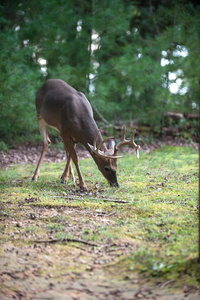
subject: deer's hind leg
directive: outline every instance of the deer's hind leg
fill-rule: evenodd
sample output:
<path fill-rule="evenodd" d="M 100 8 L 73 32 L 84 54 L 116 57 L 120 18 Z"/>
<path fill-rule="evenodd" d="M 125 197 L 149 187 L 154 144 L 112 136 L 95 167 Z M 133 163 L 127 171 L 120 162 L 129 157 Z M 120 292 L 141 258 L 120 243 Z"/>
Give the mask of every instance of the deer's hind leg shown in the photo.
<path fill-rule="evenodd" d="M 51 142 L 48 135 L 47 128 L 47 124 L 41 116 L 41 115 L 38 114 L 38 124 L 39 130 L 43 140 L 43 146 L 41 154 L 35 171 L 34 175 L 32 179 L 33 180 L 37 181 L 38 178 L 40 173 L 40 169 L 45 156 L 48 149 L 48 147 Z"/>
<path fill-rule="evenodd" d="M 65 169 L 61 177 L 62 181 L 62 183 L 66 184 L 68 179 L 68 175 L 70 174 L 70 176 L 73 182 L 75 183 L 75 179 L 73 170 L 71 162 L 71 157 L 67 151 L 66 152 L 67 161 Z"/>

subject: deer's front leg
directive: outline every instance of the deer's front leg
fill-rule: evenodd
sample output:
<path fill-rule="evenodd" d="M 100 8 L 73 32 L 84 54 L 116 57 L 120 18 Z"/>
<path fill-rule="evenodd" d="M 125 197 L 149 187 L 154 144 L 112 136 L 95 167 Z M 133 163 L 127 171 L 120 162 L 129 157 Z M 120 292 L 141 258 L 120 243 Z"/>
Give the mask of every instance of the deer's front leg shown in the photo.
<path fill-rule="evenodd" d="M 74 148 L 74 146 L 72 140 L 70 138 L 66 138 L 62 136 L 63 142 L 64 142 L 64 146 L 67 154 L 68 153 L 69 153 L 69 157 L 65 170 L 67 171 L 69 168 L 70 163 L 72 158 L 73 162 L 75 165 L 79 179 L 79 186 L 81 190 L 87 190 L 87 187 L 82 176 L 79 165 L 78 158 L 78 157 Z"/>

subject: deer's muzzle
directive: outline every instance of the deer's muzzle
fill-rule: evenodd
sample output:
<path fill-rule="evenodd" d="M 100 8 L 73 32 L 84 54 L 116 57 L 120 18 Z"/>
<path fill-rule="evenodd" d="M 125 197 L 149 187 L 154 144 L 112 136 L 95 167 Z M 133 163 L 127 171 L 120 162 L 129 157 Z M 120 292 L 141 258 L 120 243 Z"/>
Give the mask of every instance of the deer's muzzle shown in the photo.
<path fill-rule="evenodd" d="M 113 187 L 119 187 L 118 181 L 117 180 L 114 182 L 113 182 L 109 184 Z"/>

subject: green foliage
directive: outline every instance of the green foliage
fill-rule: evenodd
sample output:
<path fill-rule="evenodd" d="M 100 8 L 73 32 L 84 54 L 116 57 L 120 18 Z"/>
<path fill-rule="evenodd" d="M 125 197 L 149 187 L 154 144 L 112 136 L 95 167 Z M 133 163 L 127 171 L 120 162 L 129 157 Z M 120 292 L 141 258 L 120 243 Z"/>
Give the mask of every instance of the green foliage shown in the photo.
<path fill-rule="evenodd" d="M 107 120 L 127 120 L 131 118 L 142 124 L 149 124 L 153 126 L 159 126 L 163 112 L 172 110 L 180 112 L 197 112 L 199 108 L 199 78 L 200 68 L 199 64 L 200 54 L 199 36 L 200 28 L 200 6 L 191 1 L 184 1 L 146 2 L 142 3 L 122 0 L 108 1 L 75 1 L 56 0 L 50 1 L 22 1 L 16 0 L 11 3 L 7 1 L 0 5 L 0 36 L 1 42 L 0 65 L 1 74 L 0 87 L 0 136 L 2 141 L 10 146 L 14 146 L 18 142 L 31 139 L 38 131 L 34 103 L 36 92 L 47 78 L 61 78 L 77 89 L 83 91 Z M 179 82 L 179 92 L 172 94 L 169 89 L 172 84 Z M 173 80 L 168 78 L 172 73 L 177 75 Z M 160 64 L 165 59 L 165 66 Z"/>
<path fill-rule="evenodd" d="M 103 22 L 104 14 L 98 14 L 97 18 L 101 18 L 98 22 L 97 32 L 103 33 L 100 37 L 100 45 L 102 46 L 97 49 L 95 57 L 99 63 L 98 71 L 96 81 L 96 92 L 94 97 L 97 105 L 103 113 L 110 118 L 119 116 L 126 119 L 131 117 L 143 123 L 145 122 L 152 125 L 156 125 L 160 123 L 162 112 L 173 110 L 184 112 L 192 111 L 193 106 L 198 109 L 198 83 L 199 63 L 195 64 L 192 79 L 189 78 L 187 61 L 194 59 L 197 63 L 199 52 L 199 39 L 197 38 L 190 43 L 187 37 L 192 37 L 191 26 L 185 26 L 191 19 L 192 27 L 194 32 L 199 32 L 200 25 L 198 15 L 199 11 L 199 7 L 194 8 L 191 4 L 186 5 L 180 1 L 173 6 L 166 4 L 153 7 L 153 11 L 148 7 L 129 6 L 127 12 L 125 6 L 121 1 L 117 1 L 118 5 L 116 8 L 117 12 L 112 8 L 113 14 L 112 18 L 107 23 Z M 169 81 L 168 76 L 170 72 L 176 72 L 179 70 L 180 73 L 174 82 L 179 78 L 182 80 L 182 87 L 187 86 L 188 92 L 184 94 L 171 94 L 168 89 L 169 85 Z M 187 57 L 182 57 L 178 51 L 185 47 L 189 53 Z M 169 61 L 165 66 L 161 66 L 161 60 L 163 57 L 163 50 L 167 54 L 165 59 Z M 115 26 L 108 26 L 112 21 L 117 24 L 122 24 L 121 31 Z M 190 97 L 191 90 L 193 96 Z M 109 6 L 112 7 L 112 1 Z M 190 67 L 194 64 L 190 63 Z"/>
<path fill-rule="evenodd" d="M 19 44 L 22 43 L 17 32 L 17 31 L 7 28 L 5 30 L 0 32 L 0 38 L 2 42 L 0 57 L 1 62 L 0 66 L 1 70 L 1 74 L 0 89 L 1 87 L 0 102 L 1 107 L 0 114 L 0 135 L 2 140 L 12 146 L 14 146 L 15 142 L 19 142 L 27 139 L 28 140 L 31 134 L 36 128 L 36 117 L 34 103 L 35 96 L 38 86 L 39 80 L 42 76 L 40 75 L 38 66 L 31 62 L 32 50 L 31 48 L 25 48 Z"/>

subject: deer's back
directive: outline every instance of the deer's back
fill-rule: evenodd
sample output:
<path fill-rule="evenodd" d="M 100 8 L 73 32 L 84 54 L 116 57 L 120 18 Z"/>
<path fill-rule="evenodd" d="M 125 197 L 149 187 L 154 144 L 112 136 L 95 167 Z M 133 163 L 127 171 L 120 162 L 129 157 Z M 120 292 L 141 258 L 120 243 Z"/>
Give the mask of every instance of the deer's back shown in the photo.
<path fill-rule="evenodd" d="M 65 82 L 59 79 L 48 79 L 43 85 L 39 91 L 36 97 L 36 105 L 37 113 L 41 115 L 48 125 L 58 128 L 60 132 L 62 124 L 67 127 L 73 124 L 79 123 L 89 118 L 93 118 L 93 114 L 91 106 L 84 94 L 77 91 Z"/>

